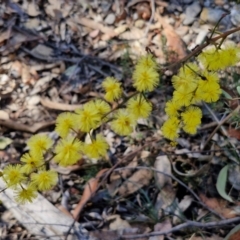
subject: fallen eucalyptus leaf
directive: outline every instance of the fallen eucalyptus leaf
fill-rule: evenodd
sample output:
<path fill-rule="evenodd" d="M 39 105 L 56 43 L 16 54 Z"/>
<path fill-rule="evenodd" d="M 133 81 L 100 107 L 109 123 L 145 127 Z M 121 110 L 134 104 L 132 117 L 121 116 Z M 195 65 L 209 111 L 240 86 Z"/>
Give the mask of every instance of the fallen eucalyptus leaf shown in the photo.
<path fill-rule="evenodd" d="M 217 180 L 217 184 L 216 185 L 218 193 L 226 200 L 228 201 L 233 202 L 232 198 L 228 195 L 227 194 L 225 190 L 226 186 L 227 178 L 228 173 L 229 165 L 225 165 L 227 166 L 223 167 L 219 173 Z"/>

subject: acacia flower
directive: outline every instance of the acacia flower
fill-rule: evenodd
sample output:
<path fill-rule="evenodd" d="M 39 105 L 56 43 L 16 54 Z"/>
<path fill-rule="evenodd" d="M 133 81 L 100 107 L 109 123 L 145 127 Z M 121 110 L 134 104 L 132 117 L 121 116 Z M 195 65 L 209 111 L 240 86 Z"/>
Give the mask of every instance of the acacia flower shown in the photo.
<path fill-rule="evenodd" d="M 79 109 L 75 111 L 77 113 L 75 119 L 75 126 L 77 126 L 77 129 L 81 130 L 83 132 L 90 132 L 91 129 L 94 129 L 98 127 L 100 122 L 101 122 L 101 116 L 99 113 L 98 109 L 96 109 L 95 103 L 92 101 L 89 102 L 85 104 L 84 105 L 82 109 Z"/>
<path fill-rule="evenodd" d="M 28 174 L 33 171 L 39 168 L 39 167 L 43 167 L 44 163 L 43 156 L 41 155 L 36 155 L 32 156 L 31 153 L 26 153 L 21 157 L 20 161 L 24 163 L 21 168 L 21 171 L 24 173 Z"/>
<path fill-rule="evenodd" d="M 33 173 L 31 176 L 32 183 L 38 190 L 42 191 L 51 189 L 54 185 L 56 185 L 58 178 L 58 176 L 56 172 L 52 170 L 47 170 L 49 171 L 40 171 L 37 173 Z"/>
<path fill-rule="evenodd" d="M 6 183 L 8 187 L 16 187 L 16 185 L 21 183 L 26 179 L 21 171 L 21 166 L 20 164 L 12 165 L 10 164 L 4 168 L 3 171 L 3 178 Z"/>
<path fill-rule="evenodd" d="M 150 114 L 152 110 L 152 106 L 150 102 L 146 101 L 146 100 L 143 95 L 138 95 L 136 96 L 131 98 L 127 103 L 127 109 L 136 119 L 141 118 L 147 118 Z"/>
<path fill-rule="evenodd" d="M 121 89 L 121 84 L 118 80 L 113 77 L 108 77 L 103 81 L 102 86 L 106 93 L 105 94 L 104 98 L 109 102 L 113 102 L 114 100 L 118 100 L 121 96 L 123 92 L 122 87 Z"/>
<path fill-rule="evenodd" d="M 46 151 L 52 147 L 53 143 L 52 139 L 50 138 L 46 135 L 40 134 L 36 134 L 38 135 L 34 135 L 28 140 L 27 144 L 31 151 L 32 155 L 43 155 Z"/>
<path fill-rule="evenodd" d="M 209 103 L 214 102 L 216 102 L 219 98 L 222 91 L 221 92 L 220 85 L 218 83 L 214 82 L 209 82 L 204 80 L 200 80 L 199 85 L 199 91 L 201 92 L 202 96 L 202 100 Z"/>
<path fill-rule="evenodd" d="M 201 123 L 202 113 L 201 109 L 198 107 L 193 106 L 189 106 L 185 111 L 181 113 L 181 115 L 182 119 L 185 124 L 188 123 L 192 123 L 194 125 L 199 125 Z"/>
<path fill-rule="evenodd" d="M 214 71 L 219 70 L 225 68 L 224 64 L 222 64 L 221 54 L 221 50 L 217 50 L 215 47 L 211 47 L 207 49 L 206 49 L 197 57 L 199 62 L 202 64 L 204 68 L 210 70 L 210 71 Z"/>
<path fill-rule="evenodd" d="M 151 68 L 155 70 L 157 70 L 157 63 L 155 59 L 152 54 L 148 54 L 144 56 L 142 56 L 139 58 L 135 67 L 138 68 L 142 69 L 143 68 Z"/>
<path fill-rule="evenodd" d="M 102 100 L 99 99 L 94 101 L 95 105 L 95 107 L 100 115 L 101 117 L 101 118 L 106 115 L 106 114 L 110 112 L 111 108 L 109 104 L 106 102 Z"/>
<path fill-rule="evenodd" d="M 22 187 L 22 188 L 15 191 L 15 195 L 16 201 L 20 203 L 21 204 L 23 204 L 27 202 L 32 202 L 37 196 L 37 192 L 35 187 L 30 184 L 26 187 Z"/>
<path fill-rule="evenodd" d="M 56 146 L 55 149 L 56 156 L 54 158 L 55 162 L 59 163 L 59 165 L 63 166 L 67 166 L 75 164 L 81 157 L 82 143 L 77 139 L 72 138 L 74 137 L 69 137 L 66 139 L 61 139 Z"/>
<path fill-rule="evenodd" d="M 176 90 L 183 89 L 187 92 L 193 91 L 196 89 L 198 80 L 200 79 L 199 75 L 197 74 L 199 71 L 198 65 L 191 63 L 188 64 L 183 66 L 180 70 L 178 74 L 179 75 L 174 75 L 172 78 L 172 82 L 173 86 Z"/>
<path fill-rule="evenodd" d="M 167 115 L 171 117 L 174 116 L 178 116 L 179 112 L 178 114 L 178 110 L 180 110 L 181 106 L 179 106 L 178 102 L 171 100 L 169 100 L 166 104 L 165 111 Z"/>
<path fill-rule="evenodd" d="M 133 127 L 136 123 L 136 119 L 131 115 L 127 109 L 120 109 L 115 113 L 114 118 L 115 119 L 111 122 L 111 126 L 112 130 L 116 132 L 117 134 L 122 135 L 128 135 L 132 132 L 133 128 Z"/>
<path fill-rule="evenodd" d="M 164 137 L 172 141 L 175 141 L 176 137 L 177 139 L 179 135 L 178 133 L 180 120 L 176 117 L 172 117 L 168 119 L 167 119 L 163 125 L 161 129 Z"/>
<path fill-rule="evenodd" d="M 182 88 L 181 89 L 174 91 L 173 96 L 173 101 L 178 103 L 179 107 L 182 106 L 189 106 L 191 102 L 193 96 L 193 92 L 191 91 L 189 92 Z"/>
<path fill-rule="evenodd" d="M 159 75 L 157 71 L 153 68 L 149 68 L 145 67 L 146 68 L 135 68 L 132 78 L 133 78 L 133 86 L 140 92 L 149 91 L 149 92 L 154 90 L 157 86 L 159 82 Z"/>
<path fill-rule="evenodd" d="M 235 45 L 237 44 L 230 43 L 232 44 L 228 44 L 222 49 L 221 56 L 221 60 L 225 66 L 226 67 L 234 66 L 238 61 L 239 63 L 240 57 L 240 48 Z"/>
<path fill-rule="evenodd" d="M 92 142 L 87 144 L 88 143 L 84 144 L 83 149 L 84 154 L 91 158 L 98 158 L 107 154 L 107 151 L 109 147 L 105 139 L 102 135 L 98 134 L 95 140 L 92 140 Z"/>
<path fill-rule="evenodd" d="M 64 112 L 64 113 L 59 114 L 56 120 L 56 126 L 55 130 L 59 135 L 59 136 L 63 138 L 67 137 L 68 134 L 71 129 L 74 129 L 76 122 L 75 120 L 76 114 L 68 112 Z"/>

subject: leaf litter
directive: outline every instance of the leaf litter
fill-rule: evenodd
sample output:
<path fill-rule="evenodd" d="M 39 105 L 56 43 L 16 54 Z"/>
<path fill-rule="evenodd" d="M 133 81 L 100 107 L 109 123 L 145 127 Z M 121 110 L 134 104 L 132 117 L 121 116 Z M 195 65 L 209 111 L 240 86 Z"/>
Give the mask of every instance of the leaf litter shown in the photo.
<path fill-rule="evenodd" d="M 115 76 L 128 86 L 131 76 L 123 76 L 124 67 L 119 64 L 123 55 L 127 55 L 126 66 L 132 66 L 138 56 L 145 53 L 145 47 L 149 45 L 161 64 L 177 61 L 187 54 L 186 46 L 164 14 L 168 6 L 167 2 L 157 0 L 153 16 L 155 20 L 151 22 L 152 11 L 150 1 L 78 1 L 17 1 L 4 1 L 0 7 L 0 21 L 2 29 L 0 33 L 0 97 L 1 101 L 0 120 L 0 130 L 3 136 L 0 154 L 3 166 L 10 162 L 16 162 L 26 150 L 26 140 L 34 133 L 45 131 L 54 138 L 53 128 L 56 117 L 61 111 L 73 111 L 87 101 L 101 95 L 100 85 L 105 76 Z M 215 144 L 211 147 L 212 154 L 201 151 L 200 140 L 196 137 L 186 138 L 182 146 L 176 152 L 163 140 L 160 131 L 145 131 L 144 124 L 158 130 L 164 120 L 164 103 L 168 97 L 162 89 L 157 89 L 155 95 L 150 97 L 154 105 L 154 113 L 150 120 L 139 127 L 140 137 L 133 133 L 131 142 L 126 138 L 120 138 L 112 132 L 108 132 L 111 149 L 109 156 L 109 165 L 104 162 L 90 163 L 80 159 L 78 164 L 68 168 L 56 170 L 61 174 L 61 184 L 44 196 L 66 214 L 78 220 L 86 231 L 86 236 L 98 239 L 119 239 L 123 236 L 134 236 L 156 232 L 171 232 L 171 229 L 190 220 L 199 221 L 216 221 L 215 212 L 224 219 L 232 219 L 239 216 L 238 188 L 238 179 L 228 175 L 238 174 L 237 167 L 230 167 L 226 170 L 224 162 L 233 155 L 219 151 L 226 141 L 221 136 L 215 135 Z M 200 236 L 206 234 L 206 239 L 222 239 L 230 230 L 229 226 L 218 231 L 194 232 L 190 228 L 180 229 L 165 236 L 175 239 L 200 239 Z M 35 239 L 9 215 L 9 211 L 1 207 L 1 222 L 4 226 L 1 231 L 1 237 L 21 235 L 22 238 Z M 230 128 L 229 135 L 238 139 L 237 132 Z M 150 240 L 165 239 L 163 235 L 149 237 Z M 196 202 L 190 190 L 194 191 L 199 198 Z M 70 192 L 68 197 L 63 197 L 66 190 Z M 167 94 L 169 86 L 163 83 Z M 143 146 L 146 148 L 138 150 L 136 146 Z M 177 176 L 178 182 L 170 176 Z M 88 173 L 89 179 L 83 179 Z M 64 201 L 59 200 L 61 195 Z M 143 237 L 138 239 L 148 239 Z"/>

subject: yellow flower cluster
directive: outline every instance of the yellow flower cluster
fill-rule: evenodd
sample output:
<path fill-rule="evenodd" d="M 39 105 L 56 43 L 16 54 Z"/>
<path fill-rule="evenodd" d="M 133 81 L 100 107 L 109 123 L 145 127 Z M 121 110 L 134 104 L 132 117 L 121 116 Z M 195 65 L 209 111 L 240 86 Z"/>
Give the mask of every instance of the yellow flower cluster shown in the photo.
<path fill-rule="evenodd" d="M 150 114 L 152 110 L 152 104 L 145 98 L 145 93 L 153 90 L 157 87 L 159 80 L 159 75 L 157 71 L 157 64 L 152 55 L 149 54 L 140 58 L 136 65 L 133 75 L 133 85 L 137 90 L 136 94 L 124 100 L 122 84 L 113 77 L 108 77 L 103 81 L 102 86 L 105 93 L 104 100 L 100 99 L 93 100 L 85 104 L 79 109 L 72 113 L 68 112 L 61 113 L 57 118 L 55 130 L 58 134 L 60 138 L 57 143 L 53 146 L 53 141 L 45 135 L 40 134 L 32 136 L 27 143 L 30 152 L 24 154 L 20 160 L 20 164 L 6 166 L 0 175 L 4 180 L 7 187 L 12 188 L 16 191 L 16 198 L 20 203 L 31 202 L 37 195 L 37 191 L 42 191 L 51 189 L 57 182 L 57 173 L 52 170 L 46 170 L 46 163 L 53 159 L 58 164 L 62 166 L 67 166 L 75 164 L 84 156 L 90 158 L 98 159 L 106 155 L 109 147 L 103 135 L 93 133 L 103 124 L 109 124 L 113 131 L 122 136 L 131 134 L 139 118 L 147 118 Z M 82 138 L 86 133 L 89 137 L 90 141 L 83 143 Z M 117 108 L 112 108 L 115 104 L 111 105 L 114 101 L 118 101 L 121 100 L 118 104 Z"/>
<path fill-rule="evenodd" d="M 199 125 L 201 124 L 202 113 L 200 108 L 195 105 L 202 101 L 209 103 L 215 102 L 219 99 L 221 92 L 217 71 L 236 64 L 240 59 L 240 49 L 234 45 L 228 45 L 222 49 L 217 49 L 211 48 L 202 52 L 198 57 L 199 64 L 190 63 L 183 66 L 179 71 L 178 75 L 172 77 L 172 82 L 174 89 L 173 98 L 166 103 L 165 111 L 169 117 L 162 127 L 162 132 L 165 137 L 174 143 L 178 137 L 178 134 L 181 128 L 187 133 L 191 134 L 195 134 Z M 199 65 L 204 67 L 200 69 Z"/>
<path fill-rule="evenodd" d="M 32 201 L 37 195 L 38 190 L 42 191 L 51 189 L 57 183 L 58 177 L 56 172 L 52 170 L 46 170 L 44 156 L 47 152 L 53 145 L 53 141 L 45 135 L 39 134 L 31 137 L 27 143 L 29 148 L 29 152 L 24 154 L 21 158 L 20 161 L 21 164 L 13 165 L 9 165 L 5 167 L 2 173 L 2 177 L 5 182 L 7 187 L 14 189 L 16 196 L 16 200 L 21 203 L 24 203 L 28 201 Z"/>
<path fill-rule="evenodd" d="M 59 165 L 66 166 L 74 164 L 84 155 L 88 157 L 97 159 L 105 156 L 109 147 L 104 137 L 100 134 L 95 136 L 91 133 L 105 123 L 109 123 L 113 131 L 120 135 L 129 135 L 133 131 L 133 127 L 136 125 L 139 118 L 146 118 L 150 115 L 152 108 L 151 102 L 147 101 L 144 95 L 144 92 L 152 90 L 157 86 L 159 79 L 159 75 L 157 71 L 157 65 L 153 57 L 150 54 L 144 57 L 141 57 L 136 65 L 133 75 L 134 84 L 139 92 L 139 93 L 126 101 L 125 108 L 123 103 L 121 108 L 113 111 L 110 104 L 123 98 L 123 89 L 120 82 L 113 77 L 108 77 L 103 81 L 102 86 L 105 92 L 104 97 L 105 101 L 99 99 L 88 102 L 83 105 L 81 109 L 77 109 L 74 113 L 63 113 L 59 115 L 56 121 L 56 126 L 55 130 L 61 138 L 57 144 L 54 151 L 55 154 L 54 159 Z M 92 142 L 89 143 L 85 143 L 73 136 L 74 132 L 78 137 L 79 133 L 88 133 Z"/>

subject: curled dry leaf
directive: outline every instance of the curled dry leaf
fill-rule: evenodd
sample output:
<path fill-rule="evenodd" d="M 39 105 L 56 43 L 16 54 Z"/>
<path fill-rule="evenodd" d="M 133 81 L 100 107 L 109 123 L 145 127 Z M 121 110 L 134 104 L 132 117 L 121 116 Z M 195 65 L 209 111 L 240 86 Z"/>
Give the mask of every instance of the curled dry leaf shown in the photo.
<path fill-rule="evenodd" d="M 203 194 L 201 193 L 199 196 L 203 203 L 205 203 L 208 207 L 212 209 L 216 212 L 221 215 L 225 218 L 233 218 L 237 216 L 237 213 L 233 208 L 227 207 L 227 201 L 221 199 L 213 198 L 208 198 Z"/>
<path fill-rule="evenodd" d="M 114 196 L 118 191 L 117 187 L 118 188 L 122 182 L 122 179 L 126 179 L 127 178 L 131 175 L 133 170 L 127 168 L 132 168 L 137 167 L 138 163 L 137 159 L 135 159 L 129 163 L 126 168 L 127 169 L 122 169 L 122 170 L 117 172 L 113 172 L 110 177 L 110 182 L 111 183 L 107 184 L 108 193 L 112 196 Z"/>
<path fill-rule="evenodd" d="M 172 204 L 175 198 L 176 193 L 172 185 L 172 179 L 169 177 L 161 173 L 155 172 L 155 183 L 158 188 L 160 191 L 157 197 L 156 203 L 155 204 L 155 208 L 158 212 L 158 216 L 161 217 L 162 213 L 162 210 L 168 212 L 173 210 L 167 208 L 172 205 Z M 164 156 L 158 156 L 156 160 L 154 165 L 157 170 L 164 173 L 171 175 L 172 171 L 171 170 L 171 164 L 167 156 L 163 155 Z"/>
<path fill-rule="evenodd" d="M 137 171 L 122 184 L 119 189 L 118 192 L 121 196 L 126 196 L 131 194 L 137 191 L 141 188 L 149 184 L 151 179 L 152 179 L 153 174 L 151 170 L 143 169 L 141 169 Z"/>
<path fill-rule="evenodd" d="M 116 215 L 112 215 L 108 217 L 107 216 L 107 220 L 111 222 L 109 225 L 110 230 L 118 230 L 127 228 L 131 228 L 130 224 L 125 220 L 121 219 L 120 215 L 114 214 Z"/>
<path fill-rule="evenodd" d="M 163 222 L 155 224 L 154 229 L 154 231 L 169 231 L 172 227 L 171 221 L 168 219 L 167 219 Z M 148 239 L 150 240 L 164 240 L 165 236 L 163 235 L 159 236 L 153 236 Z"/>
<path fill-rule="evenodd" d="M 159 171 L 171 175 L 171 164 L 167 156 L 165 155 L 161 156 L 158 156 L 154 164 L 154 167 Z M 172 179 L 169 177 L 161 173 L 155 172 L 154 171 L 155 182 L 158 188 L 160 189 L 164 187 L 166 185 L 172 185 Z"/>

